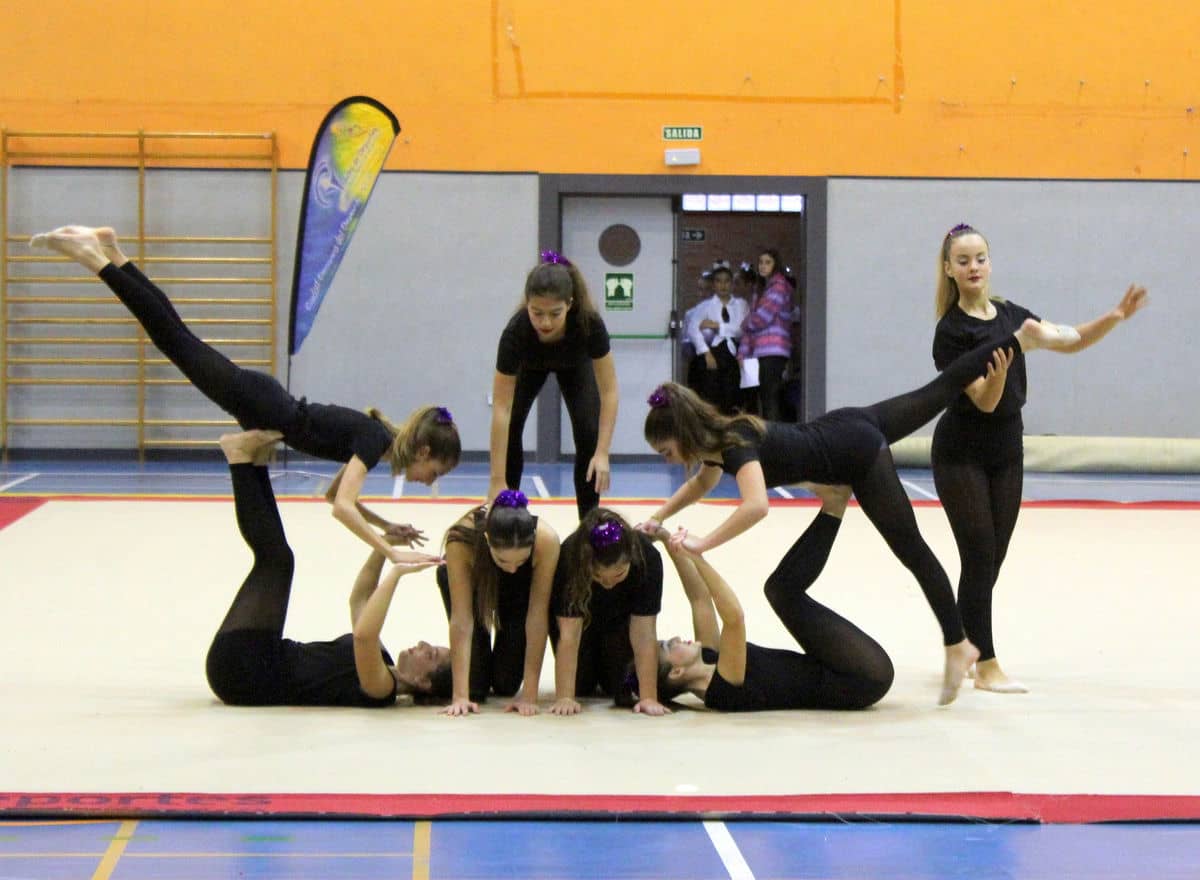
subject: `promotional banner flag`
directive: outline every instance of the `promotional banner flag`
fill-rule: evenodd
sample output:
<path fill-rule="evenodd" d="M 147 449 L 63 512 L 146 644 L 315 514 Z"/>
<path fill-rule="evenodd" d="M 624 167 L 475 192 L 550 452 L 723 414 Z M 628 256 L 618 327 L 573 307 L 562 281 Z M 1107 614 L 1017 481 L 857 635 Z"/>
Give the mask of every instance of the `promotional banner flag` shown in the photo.
<path fill-rule="evenodd" d="M 370 97 L 357 96 L 343 100 L 329 111 L 315 137 L 306 174 L 304 199 L 300 216 L 292 290 L 289 355 L 297 353 L 311 329 L 317 313 L 338 269 L 400 127 L 396 117 L 383 105 Z"/>

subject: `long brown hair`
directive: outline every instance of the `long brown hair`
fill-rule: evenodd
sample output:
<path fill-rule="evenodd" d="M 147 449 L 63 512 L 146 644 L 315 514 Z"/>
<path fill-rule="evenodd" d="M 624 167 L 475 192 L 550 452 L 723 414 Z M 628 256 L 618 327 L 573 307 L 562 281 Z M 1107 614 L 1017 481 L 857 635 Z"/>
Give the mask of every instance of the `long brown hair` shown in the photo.
<path fill-rule="evenodd" d="M 565 550 L 560 562 L 565 567 L 566 575 L 565 591 L 567 610 L 582 616 L 585 629 L 590 620 L 590 600 L 594 565 L 609 567 L 628 561 L 632 567 L 641 567 L 644 562 L 642 543 L 637 537 L 637 533 L 621 515 L 610 509 L 598 507 L 586 514 L 571 537 L 564 542 Z"/>
<path fill-rule="evenodd" d="M 568 314 L 574 313 L 581 328 L 589 331 L 594 324 L 602 321 L 590 295 L 585 281 L 577 266 L 568 262 L 543 262 L 536 266 L 528 273 L 525 285 L 523 307 L 533 296 L 545 296 L 569 304 Z M 563 258 L 555 256 L 559 261 Z"/>
<path fill-rule="evenodd" d="M 499 624 L 496 615 L 499 597 L 499 569 L 491 555 L 490 548 L 501 550 L 532 548 L 535 544 L 537 529 L 537 519 L 525 506 L 515 507 L 498 506 L 494 502 L 491 507 L 481 506 L 475 508 L 448 529 L 443 544 L 462 543 L 472 548 L 471 581 L 474 597 L 474 614 L 477 621 L 490 628 L 498 628 Z"/>
<path fill-rule="evenodd" d="M 766 422 L 759 417 L 747 414 L 727 416 L 686 387 L 674 382 L 665 382 L 652 393 L 649 400 L 651 407 L 645 419 L 644 437 L 651 446 L 673 440 L 678 444 L 681 457 L 689 464 L 695 464 L 706 454 L 720 452 L 730 447 L 747 445 L 747 440 L 733 429 L 738 425 L 748 425 L 761 437 L 766 433 Z"/>
<path fill-rule="evenodd" d="M 366 414 L 382 423 L 393 434 L 393 441 L 387 453 L 392 475 L 400 474 L 414 460 L 417 453 L 422 447 L 428 447 L 430 457 L 436 461 L 443 462 L 450 468 L 457 466 L 461 455 L 461 443 L 458 431 L 448 410 L 443 407 L 428 405 L 414 410 L 400 426 L 392 424 L 377 408 L 369 408 Z"/>
<path fill-rule="evenodd" d="M 956 281 L 946 273 L 945 263 L 949 261 L 951 248 L 955 240 L 968 235 L 979 235 L 988 247 L 990 254 L 990 247 L 985 236 L 970 225 L 963 223 L 955 226 L 945 236 L 941 246 L 937 269 L 937 282 L 935 292 L 935 314 L 937 319 L 941 318 L 958 302 L 959 292 Z"/>

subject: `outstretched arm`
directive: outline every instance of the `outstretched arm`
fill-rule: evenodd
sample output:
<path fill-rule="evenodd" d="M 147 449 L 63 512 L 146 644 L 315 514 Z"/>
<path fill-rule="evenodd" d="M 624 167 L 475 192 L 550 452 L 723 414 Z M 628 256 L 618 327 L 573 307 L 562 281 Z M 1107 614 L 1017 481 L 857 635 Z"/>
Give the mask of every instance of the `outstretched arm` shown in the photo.
<path fill-rule="evenodd" d="M 490 503 L 495 496 L 506 487 L 507 455 L 512 406 L 515 394 L 516 376 L 506 374 L 496 371 L 493 378 L 492 415 L 490 437 L 490 473 L 488 493 L 485 503 Z"/>
<path fill-rule="evenodd" d="M 549 711 L 554 715 L 569 715 L 578 714 L 582 707 L 576 699 L 575 688 L 578 664 L 578 654 L 582 629 L 582 618 L 558 616 L 557 620 L 559 631 L 559 639 L 555 659 L 555 702 Z"/>
<path fill-rule="evenodd" d="M 658 654 L 658 645 L 656 629 L 656 615 L 635 615 L 630 615 L 629 633 L 634 656 L 634 662 L 639 684 L 638 701 L 632 709 L 636 713 L 657 716 L 670 714 L 670 710 L 659 702 L 657 692 Z"/>
<path fill-rule="evenodd" d="M 374 550 L 383 554 L 385 558 L 394 563 L 432 558 L 422 554 L 414 554 L 396 549 L 372 527 L 373 523 L 383 529 L 391 528 L 392 524 L 369 511 L 358 502 L 367 474 L 366 464 L 355 455 L 338 472 L 325 496 L 332 502 L 334 517 Z"/>
<path fill-rule="evenodd" d="M 593 368 L 600 396 L 600 409 L 596 450 L 588 466 L 585 479 L 593 482 L 597 493 L 607 492 L 610 481 L 609 455 L 617 414 L 619 393 L 613 355 L 609 353 L 592 361 Z"/>
<path fill-rule="evenodd" d="M 690 557 L 714 604 L 721 621 L 717 670 L 730 685 L 739 686 L 744 682 L 747 651 L 744 612 L 734 592 L 724 580 L 700 554 L 690 553 Z M 685 553 L 686 530 L 680 529 L 670 537 L 670 546 Z"/>
<path fill-rule="evenodd" d="M 435 561 L 416 563 L 400 563 L 392 566 L 357 610 L 353 626 L 353 644 L 356 670 L 360 686 L 367 695 L 376 698 L 386 697 L 394 691 L 395 681 L 382 655 L 381 632 L 399 579 L 405 574 L 420 571 L 433 566 Z M 372 563 L 369 559 L 355 585 L 354 591 L 358 593 L 363 574 Z"/>
<path fill-rule="evenodd" d="M 505 711 L 516 711 L 523 715 L 532 715 L 538 713 L 538 693 L 548 634 L 549 610 L 554 573 L 558 560 L 560 545 L 557 535 L 549 525 L 539 519 L 533 554 L 533 569 L 525 628 L 526 646 L 522 689 L 515 700 L 507 706 Z"/>
<path fill-rule="evenodd" d="M 670 533 L 665 529 L 660 528 L 655 536 L 663 542 L 678 574 L 691 610 L 694 638 L 703 646 L 714 650 L 718 649 L 720 634 L 715 608 L 706 583 L 697 570 L 694 559 L 680 547 L 675 546 L 669 541 Z"/>
<path fill-rule="evenodd" d="M 660 528 L 668 517 L 698 501 L 716 486 L 720 479 L 721 468 L 710 465 L 702 465 L 699 470 L 685 481 L 681 486 L 644 524 L 640 524 L 639 528 L 648 534 L 653 535 L 656 529 Z"/>
<path fill-rule="evenodd" d="M 746 531 L 768 515 L 769 509 L 767 489 L 761 465 L 758 461 L 750 461 L 741 466 L 735 475 L 742 501 L 727 518 L 707 535 L 702 538 L 691 537 L 687 539 L 686 549 L 690 552 L 697 553 L 705 552 L 721 545 Z"/>
<path fill-rule="evenodd" d="M 472 580 L 472 551 L 469 545 L 457 541 L 448 543 L 445 549 L 450 603 L 449 641 L 450 645 L 452 681 L 452 702 L 442 713 L 453 716 L 470 714 L 479 711 L 478 704 L 470 700 L 470 672 L 472 645 L 475 622 L 474 598 Z"/>
<path fill-rule="evenodd" d="M 1051 349 L 1065 353 L 1074 353 L 1089 347 L 1102 339 L 1119 324 L 1130 318 L 1149 302 L 1146 287 L 1131 283 L 1118 305 L 1095 319 L 1075 327 L 1080 339 L 1067 346 Z"/>

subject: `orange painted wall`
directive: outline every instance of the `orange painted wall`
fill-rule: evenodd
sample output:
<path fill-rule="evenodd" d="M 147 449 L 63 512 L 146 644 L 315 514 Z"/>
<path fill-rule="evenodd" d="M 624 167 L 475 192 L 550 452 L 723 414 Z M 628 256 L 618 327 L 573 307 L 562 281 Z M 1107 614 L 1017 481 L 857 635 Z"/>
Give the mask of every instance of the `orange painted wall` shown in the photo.
<path fill-rule="evenodd" d="M 646 0 L 382 0 L 353 4 L 295 0 L 6 0 L 0 8 L 0 124 L 9 130 L 278 131 L 284 166 L 303 167 L 316 126 L 329 106 L 349 94 L 370 94 L 394 109 L 404 128 L 389 161 L 389 169 L 663 173 L 663 125 L 703 125 L 702 165 L 674 173 L 1169 179 L 1195 179 L 1200 168 L 1200 4 L 1180 0 L 945 3 L 928 0 L 690 0 L 685 4 Z"/>

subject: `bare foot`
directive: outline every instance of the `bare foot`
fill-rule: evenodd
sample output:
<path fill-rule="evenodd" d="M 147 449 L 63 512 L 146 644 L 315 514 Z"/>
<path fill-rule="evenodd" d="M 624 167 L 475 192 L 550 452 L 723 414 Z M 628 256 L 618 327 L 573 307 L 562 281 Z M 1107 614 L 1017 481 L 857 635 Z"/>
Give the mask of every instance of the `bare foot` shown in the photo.
<path fill-rule="evenodd" d="M 119 267 L 127 263 L 128 259 L 120 249 L 115 231 L 112 227 L 98 227 L 93 230 L 95 234 L 101 250 L 104 254 L 115 266 Z"/>
<path fill-rule="evenodd" d="M 97 272 L 109 263 L 109 258 L 104 254 L 94 229 L 82 226 L 64 226 L 45 233 L 34 235 L 30 241 L 30 247 L 45 247 L 67 256 L 92 271 Z"/>
<path fill-rule="evenodd" d="M 219 439 L 219 443 L 229 464 L 251 463 L 257 465 L 265 464 L 273 445 L 283 437 L 282 432 L 256 429 L 243 432 L 224 434 Z"/>
<path fill-rule="evenodd" d="M 976 664 L 975 688 L 992 692 L 1008 694 L 1027 693 L 1029 689 L 1022 684 L 1008 677 L 1001 668 L 997 660 L 993 658 L 988 661 L 981 661 Z"/>
<path fill-rule="evenodd" d="M 969 669 L 977 660 L 979 656 L 979 650 L 965 638 L 959 643 L 945 647 L 946 655 L 942 688 L 937 704 L 942 706 L 950 704 L 955 700 L 964 677 Z"/>

